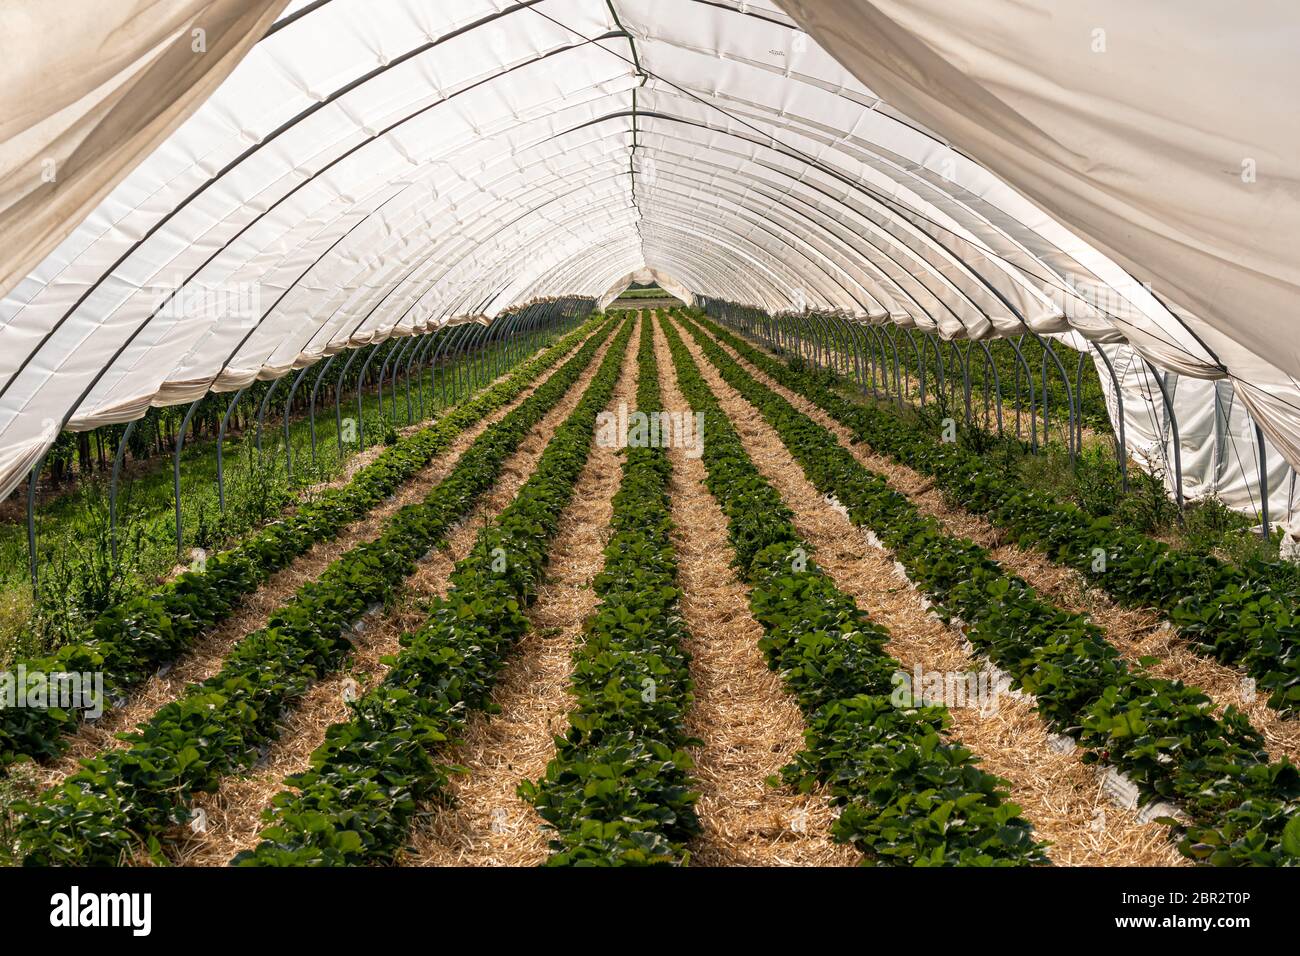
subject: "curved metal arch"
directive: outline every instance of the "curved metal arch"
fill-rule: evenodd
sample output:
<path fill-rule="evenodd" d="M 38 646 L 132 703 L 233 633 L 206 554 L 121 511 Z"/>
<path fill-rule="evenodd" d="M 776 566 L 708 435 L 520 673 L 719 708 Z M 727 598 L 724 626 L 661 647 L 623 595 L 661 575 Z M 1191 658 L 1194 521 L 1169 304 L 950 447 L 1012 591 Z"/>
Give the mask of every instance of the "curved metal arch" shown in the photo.
<path fill-rule="evenodd" d="M 314 382 L 310 393 L 309 408 L 311 454 L 313 465 L 317 460 L 317 437 L 315 423 L 315 408 L 317 396 L 321 385 L 338 355 L 337 353 L 328 357 L 323 368 L 321 368 Z"/>
<path fill-rule="evenodd" d="M 866 212 L 852 205 L 845 197 L 837 196 L 806 176 L 799 176 L 778 165 L 770 165 L 738 153 L 732 154 L 763 170 L 784 177 L 789 181 L 787 190 L 782 193 L 810 206 L 834 222 L 835 215 L 814 205 L 796 191 L 800 188 L 808 189 L 840 209 L 841 219 L 845 213 L 853 215 L 890 238 L 891 242 L 906 250 L 916 262 L 914 269 L 903 266 L 893 255 L 859 231 L 852 234 L 855 238 L 896 263 L 906 273 L 914 273 L 917 269 L 944 282 L 948 292 L 965 300 L 967 307 L 975 309 L 990 321 L 985 310 L 972 300 L 966 291 L 951 283 L 936 265 L 917 251 L 912 241 L 891 231 L 890 227 L 898 218 L 886 204 L 868 190 L 849 185 L 848 194 L 863 196 L 869 202 L 882 207 L 884 211 L 878 213 L 886 222 L 879 222 Z M 733 131 L 666 114 L 658 114 L 658 118 L 677 121 L 714 132 L 736 137 L 754 146 L 771 149 L 787 159 L 797 159 L 759 140 L 741 136 Z M 940 243 L 931 235 L 908 221 L 912 228 L 925 237 L 925 244 L 943 251 L 945 256 L 965 272 L 974 275 L 974 266 Z M 816 170 L 843 182 L 843 175 L 806 162 Z M 823 223 L 822 235 L 835 237 L 843 243 L 847 240 Z M 961 322 L 959 314 L 944 303 L 955 320 Z M 928 294 L 942 302 L 942 297 L 926 286 Z M 849 242 L 849 246 L 859 257 L 864 254 Z M 702 162 L 698 158 L 690 157 L 690 162 Z M 719 165 L 716 170 L 726 170 Z"/>
<path fill-rule="evenodd" d="M 395 129 L 454 98 L 510 73 L 558 54 L 586 47 L 585 43 L 548 52 L 533 60 L 509 68 L 399 119 L 360 143 L 355 144 L 300 181 L 281 196 L 261 210 L 233 236 L 216 250 L 153 310 L 136 327 L 119 346 L 65 413 L 59 430 L 65 426 L 104 375 L 158 314 L 165 309 L 177 294 L 226 249 L 271 212 L 334 166 L 361 149 L 375 142 Z M 10 386 L 19 379 L 31 360 L 94 290 L 150 237 L 187 204 L 189 200 L 176 207 L 157 223 L 88 288 L 73 306 L 62 316 L 23 360 L 8 379 L 0 385 L 0 399 Z M 251 327 L 214 376 L 214 381 L 265 319 L 269 312 Z M 209 181 L 195 196 L 230 169 L 224 169 L 217 178 Z"/>
<path fill-rule="evenodd" d="M 608 114 L 608 116 L 599 118 L 596 120 L 590 121 L 590 124 L 585 125 L 595 124 L 606 121 L 613 116 L 617 116 L 617 114 Z M 907 245 L 905 240 L 894 236 L 894 242 L 896 242 L 902 246 Z M 836 198 L 830 194 L 825 194 L 830 198 L 838 202 L 843 202 L 838 198 Z M 779 170 L 779 172 L 785 172 L 785 170 Z M 858 213 L 858 215 L 862 215 L 862 213 Z M 724 131 L 723 129 L 718 131 Z M 875 224 L 879 227 L 879 224 Z M 923 259 L 919 261 L 924 261 Z"/>
<path fill-rule="evenodd" d="M 54 324 L 16 369 L 8 381 L 0 385 L 0 398 L 4 395 L 12 382 L 18 379 L 33 357 L 109 276 L 167 224 L 213 186 L 248 159 L 308 118 L 365 83 L 448 41 L 486 24 L 534 5 L 534 1 L 520 3 L 451 32 L 395 58 L 316 101 L 230 161 L 158 220 L 104 271 Z M 414 117 L 480 85 L 476 84 L 457 91 L 451 96 L 405 117 L 349 150 L 305 179 L 256 217 L 245 229 L 249 228 L 291 195 L 348 155 Z M 515 66 L 487 78 L 482 82 L 489 82 L 514 71 Z M 587 46 L 585 42 L 561 49 L 577 49 Z M 192 279 L 192 275 L 179 285 L 177 291 Z M 230 245 L 226 242 L 214 257 Z"/>
<path fill-rule="evenodd" d="M 820 235 L 825 241 L 836 240 L 860 260 L 858 264 L 878 273 L 878 280 L 888 285 L 895 294 L 903 296 L 922 315 L 937 326 L 933 314 L 912 293 L 874 263 L 867 250 L 891 263 L 900 273 L 908 275 L 958 323 L 964 326 L 958 314 L 940 293 L 929 287 L 928 277 L 938 274 L 933 264 L 912 249 L 905 238 L 892 235 L 887 228 L 837 196 L 820 187 L 812 180 L 797 177 L 788 170 L 763 164 L 756 164 L 762 169 L 785 176 L 789 180 L 787 196 L 807 206 L 825 219 L 824 223 L 818 222 L 805 212 L 803 216 L 821 227 Z M 811 189 L 828 201 L 839 204 L 845 210 L 888 236 L 893 244 L 908 252 L 915 265 L 908 266 L 889 250 L 884 248 L 867 236 L 846 231 L 842 234 L 833 216 L 796 191 L 800 187 Z M 991 323 L 991 318 L 959 287 L 946 283 L 947 294 L 961 296 L 969 308 Z M 848 239 L 849 234 L 862 245 L 856 245 Z M 697 158 L 690 158 L 693 163 L 703 162 Z"/>
<path fill-rule="evenodd" d="M 641 116 L 652 117 L 685 123 L 733 137 L 770 150 L 790 160 L 809 166 L 838 181 L 848 189 L 886 207 L 886 218 L 897 210 L 890 209 L 887 202 L 847 176 L 825 164 L 792 152 L 787 148 L 780 149 L 759 139 L 742 136 L 733 130 L 728 130 L 650 111 L 642 111 Z M 946 244 L 935 237 L 929 236 L 931 243 L 937 248 L 942 249 L 952 263 L 985 288 L 987 292 L 997 299 L 1009 313 L 1027 327 L 1024 318 L 1010 302 L 977 271 L 970 268 L 961 257 L 948 248 Z M 919 227 L 899 214 L 891 221 L 906 222 L 915 230 Z M 910 244 L 900 239 L 898 244 L 910 248 Z M 953 286 L 954 290 L 966 297 L 957 287 Z M 977 304 L 972 301 L 971 306 L 978 309 Z M 936 275 L 943 275 L 938 270 L 934 270 Z M 877 228 L 884 228 L 881 224 L 876 223 Z"/>
<path fill-rule="evenodd" d="M 343 237 L 340 237 L 342 238 L 337 240 L 339 241 L 335 241 L 334 245 L 338 245 L 338 242 L 341 242 Z M 325 254 L 322 254 L 321 258 L 325 258 L 324 257 Z M 328 255 L 328 251 L 326 251 L 326 255 L 327 253 Z M 238 351 L 238 347 L 237 346 L 237 350 L 234 351 Z M 286 289 L 286 293 L 287 295 L 287 291 Z M 333 246 L 330 247 L 333 248 Z M 242 345 L 242 343 L 239 344 Z M 346 235 L 345 233 L 344 235 Z M 310 266 L 309 268 L 311 268 Z M 281 298 L 283 298 L 282 296 Z M 806 242 L 806 239 L 805 240 Z M 247 337 L 246 338 L 247 340 Z"/>

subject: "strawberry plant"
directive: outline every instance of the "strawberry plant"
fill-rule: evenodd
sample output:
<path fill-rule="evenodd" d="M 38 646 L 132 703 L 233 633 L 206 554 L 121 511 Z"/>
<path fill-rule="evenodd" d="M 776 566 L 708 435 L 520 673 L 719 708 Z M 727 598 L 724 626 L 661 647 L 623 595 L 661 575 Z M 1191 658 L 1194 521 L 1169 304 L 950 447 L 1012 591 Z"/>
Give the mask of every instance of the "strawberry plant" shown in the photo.
<path fill-rule="evenodd" d="M 625 322 L 576 408 L 548 442 L 535 470 L 503 513 L 480 533 L 470 554 L 455 565 L 447 594 L 433 602 L 427 625 L 406 636 L 383 682 L 351 705 L 351 719 L 331 726 L 306 772 L 287 779 L 288 788 L 274 798 L 259 845 L 231 861 L 239 866 L 329 866 L 389 863 L 400 853 L 419 803 L 445 796 L 450 768 L 444 751 L 458 738 L 469 710 L 486 710 L 496 677 L 509 652 L 529 626 L 523 610 L 532 602 L 545 569 L 548 546 L 588 456 L 597 413 L 610 401 L 632 327 Z"/>
<path fill-rule="evenodd" d="M 852 522 L 872 529 L 949 619 L 962 620 L 968 639 L 1033 695 L 1045 720 L 1059 732 L 1075 736 L 1091 760 L 1107 760 L 1130 775 L 1146 800 L 1177 799 L 1193 821 L 1181 838 L 1182 852 L 1220 864 L 1249 863 L 1266 857 L 1276 862 L 1300 863 L 1290 851 L 1285 822 L 1300 808 L 1300 771 L 1288 760 L 1269 762 L 1261 737 L 1231 705 L 1217 717 L 1209 698 L 1196 688 L 1153 677 L 1129 666 L 1091 621 L 1043 601 L 1024 581 L 1004 574 L 981 546 L 947 537 L 934 519 L 922 516 L 912 503 L 859 463 L 830 433 L 749 374 L 698 326 L 685 324 L 724 379 L 760 411 L 820 492 L 834 495 L 847 509 Z"/>
<path fill-rule="evenodd" d="M 1178 550 L 1041 491 L 1026 488 L 1010 470 L 988 469 L 986 460 L 962 443 L 940 443 L 925 422 L 905 420 L 892 405 L 860 404 L 847 399 L 822 378 L 777 361 L 711 322 L 708 329 L 772 379 L 811 401 L 870 447 L 940 481 L 950 498 L 1013 534 L 1018 545 L 1037 547 L 1053 560 L 1078 570 L 1089 582 L 1124 604 L 1150 606 L 1160 610 L 1198 650 L 1225 663 L 1239 665 L 1269 693 L 1268 704 L 1288 715 L 1300 711 L 1300 571 L 1284 562 L 1266 562 L 1254 557 L 1238 568 L 1207 554 Z"/>
<path fill-rule="evenodd" d="M 215 676 L 188 688 L 183 698 L 161 708 L 147 723 L 125 738 L 131 746 L 89 760 L 60 786 L 16 807 L 19 841 L 26 864 L 116 865 L 141 844 L 158 851 L 158 838 L 170 825 L 184 820 L 191 795 L 214 789 L 222 777 L 255 761 L 260 747 L 277 737 L 282 713 L 303 695 L 312 682 L 339 668 L 351 649 L 349 630 L 370 607 L 389 599 L 426 553 L 494 482 L 506 460 L 545 413 L 562 399 L 613 329 L 611 321 L 523 403 L 484 432 L 461 457 L 453 471 L 420 502 L 392 514 L 379 537 L 348 550 L 316 580 L 303 585 L 288 603 L 272 614 L 266 627 L 241 640 Z"/>
<path fill-rule="evenodd" d="M 103 672 L 107 705 L 187 649 L 199 635 L 231 615 L 245 597 L 317 543 L 332 539 L 411 479 L 464 430 L 513 399 L 592 331 L 591 322 L 555 343 L 502 382 L 454 408 L 433 425 L 400 440 L 355 475 L 345 486 L 329 489 L 284 520 L 268 526 L 229 551 L 210 557 L 202 570 L 187 571 L 151 595 L 134 598 L 99 616 L 88 639 L 61 647 L 50 656 L 22 661 L 28 673 Z M 50 758 L 63 751 L 64 735 L 76 729 L 79 712 L 54 708 L 0 708 L 0 766 L 25 757 Z"/>
<path fill-rule="evenodd" d="M 621 484 L 613 500 L 612 535 L 605 549 L 605 566 L 593 585 L 602 602 L 585 626 L 584 639 L 575 652 L 571 691 L 576 701 L 567 735 L 557 741 L 557 752 L 541 781 L 525 781 L 518 789 L 554 830 L 549 865 L 676 865 L 690 860 L 684 842 L 700 831 L 694 808 L 698 795 L 693 789 L 685 719 L 692 700 L 688 658 L 681 645 L 687 631 L 680 612 L 668 495 L 672 464 L 663 447 L 628 447 Z M 643 321 L 638 356 L 637 409 L 647 413 L 659 410 L 660 396 L 652 324 Z"/>
<path fill-rule="evenodd" d="M 704 412 L 708 439 L 704 446 L 707 483 L 726 516 L 740 575 L 749 583 L 751 611 L 765 630 L 762 646 L 770 666 L 783 677 L 809 721 L 805 751 L 781 773 L 787 782 L 805 791 L 824 785 L 841 811 L 833 832 L 837 839 L 855 844 L 875 863 L 917 865 L 1026 865 L 1048 861 L 1017 805 L 1007 800 L 1007 782 L 982 770 L 973 754 L 941 735 L 947 712 L 940 708 L 903 709 L 877 726 L 876 715 L 894 712 L 891 677 L 901 666 L 884 651 L 889 634 L 842 593 L 818 566 L 799 537 L 780 495 L 759 473 L 673 326 L 664 323 L 682 393 L 695 409 Z"/>

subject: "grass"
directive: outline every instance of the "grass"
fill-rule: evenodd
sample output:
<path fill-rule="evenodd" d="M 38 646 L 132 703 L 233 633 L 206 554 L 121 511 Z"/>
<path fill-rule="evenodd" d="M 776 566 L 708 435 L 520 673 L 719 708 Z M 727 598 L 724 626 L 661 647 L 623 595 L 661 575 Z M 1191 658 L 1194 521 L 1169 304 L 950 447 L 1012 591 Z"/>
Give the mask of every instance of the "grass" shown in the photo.
<path fill-rule="evenodd" d="M 630 299 L 649 299 L 674 298 L 670 293 L 658 287 L 653 287 L 649 288 L 631 288 L 625 291 L 619 296 L 619 300 Z"/>

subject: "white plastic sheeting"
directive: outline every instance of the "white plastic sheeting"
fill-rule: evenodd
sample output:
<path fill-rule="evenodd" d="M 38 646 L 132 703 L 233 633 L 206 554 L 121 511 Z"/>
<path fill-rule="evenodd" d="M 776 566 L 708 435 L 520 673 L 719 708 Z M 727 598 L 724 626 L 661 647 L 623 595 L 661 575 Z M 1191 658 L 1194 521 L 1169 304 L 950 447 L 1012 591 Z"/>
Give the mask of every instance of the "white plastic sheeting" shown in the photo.
<path fill-rule="evenodd" d="M 0 207 L 0 294 L 6 291 L 42 259 L 143 159 L 218 86 L 283 9 L 287 0 L 58 0 L 58 4 L 15 0 L 0 0 Z"/>
<path fill-rule="evenodd" d="M 1176 434 L 1157 379 L 1135 350 L 1126 345 L 1098 345 L 1092 350 L 1103 349 L 1120 387 L 1122 402 L 1117 400 L 1114 384 L 1102 361 L 1098 360 L 1102 386 L 1117 435 L 1121 404 L 1124 416 L 1124 439 L 1132 459 L 1149 472 L 1162 478 L 1171 496 L 1175 494 L 1175 478 L 1181 469 L 1183 496 L 1189 500 L 1213 497 L 1235 511 L 1263 517 L 1262 489 L 1268 489 L 1268 513 L 1271 523 L 1290 524 L 1300 516 L 1296 471 L 1266 440 L 1262 451 L 1266 473 L 1261 476 L 1261 448 L 1253 419 L 1238 399 L 1231 379 L 1205 380 L 1169 372 L 1163 374 L 1177 428 Z M 1076 338 L 1068 343 L 1077 348 L 1087 345 Z"/>
<path fill-rule="evenodd" d="M 1218 487 L 1245 509 L 1246 489 L 1229 490 L 1258 467 L 1247 462 L 1232 481 L 1209 463 L 1206 421 L 1213 421 L 1226 393 L 1254 445 L 1243 405 L 1292 464 L 1300 460 L 1300 340 L 1293 332 L 1300 307 L 1300 128 L 1290 93 L 1300 88 L 1300 14 L 1293 0 L 1254 0 L 1240 5 L 1208 0 L 1091 0 L 1087 3 L 1032 0 L 781 0 L 784 8 L 890 105 L 954 144 L 1150 288 L 1154 296 L 1108 300 L 1108 323 L 1154 364 L 1185 376 L 1177 406 L 1179 424 L 1188 413 L 1183 472 L 1201 487 Z M 1269 470 L 1291 481 L 1281 455 L 1271 451 Z M 1228 380 L 1218 386 L 1190 383 L 1185 377 Z M 1071 325 L 1093 338 L 1097 332 L 1071 318 Z"/>
<path fill-rule="evenodd" d="M 602 311 L 634 284 L 648 285 L 654 284 L 690 307 L 695 304 L 695 297 L 689 290 L 671 277 L 650 269 L 642 269 L 621 278 L 597 301 L 597 307 Z"/>
<path fill-rule="evenodd" d="M 0 494 L 12 489 L 61 427 L 83 428 L 133 418 L 151 404 L 176 403 L 279 375 L 346 348 L 561 294 L 600 298 L 625 276 L 650 268 L 692 293 L 777 311 L 812 308 L 966 337 L 1076 330 L 1094 340 L 1160 351 L 1160 364 L 1193 374 L 1239 374 L 1219 341 L 1204 347 L 1189 332 L 1189 311 L 1205 304 L 1189 292 L 1176 313 L 1107 255 L 1027 198 L 1037 180 L 1017 188 L 1018 166 L 1000 179 L 973 159 L 987 135 L 953 148 L 935 131 L 953 118 L 927 100 L 914 112 L 897 49 L 926 52 L 927 67 L 946 62 L 898 28 L 875 39 L 863 28 L 879 10 L 858 0 L 790 4 L 852 69 L 842 66 L 772 2 L 713 0 L 456 0 L 319 0 L 294 3 L 208 100 L 99 204 L 0 304 Z M 1034 18 L 968 24 L 974 7 L 996 12 L 1011 4 L 981 0 L 950 12 L 987 49 L 1021 49 Z M 1245 395 L 1285 452 L 1300 460 L 1290 416 L 1297 388 L 1271 380 L 1268 398 Z M 1011 80 L 1058 94 L 1053 63 L 1035 55 Z M 1163 88 L 1204 66 L 1174 49 L 1149 79 Z M 1200 323 L 1263 368 L 1216 310 L 1201 309 Z M 933 81 L 965 95 L 974 81 L 948 62 Z M 1118 24 L 1142 19 L 1116 2 L 1105 5 Z M 1104 245 L 1118 257 L 1127 233 L 1116 226 Z M 1090 143 L 1059 138 L 1086 161 Z M 1197 103 L 1187 115 L 1213 127 Z M 1142 96 L 1141 82 L 1114 95 Z"/>

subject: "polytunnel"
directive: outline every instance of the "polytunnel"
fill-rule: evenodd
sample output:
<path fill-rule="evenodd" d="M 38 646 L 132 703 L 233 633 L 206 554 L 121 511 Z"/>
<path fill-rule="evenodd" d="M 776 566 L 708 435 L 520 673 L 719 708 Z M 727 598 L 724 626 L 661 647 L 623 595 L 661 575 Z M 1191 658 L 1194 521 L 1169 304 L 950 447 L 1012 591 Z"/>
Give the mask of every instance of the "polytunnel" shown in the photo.
<path fill-rule="evenodd" d="M 457 422 L 506 386 L 597 321 L 632 310 L 688 316 L 662 333 L 643 317 L 640 376 L 702 349 L 738 396 L 715 414 L 757 420 L 787 414 L 748 391 L 751 371 L 836 435 L 886 451 L 969 503 L 989 491 L 970 477 L 1007 433 L 1036 453 L 1063 433 L 1071 468 L 1098 434 L 1124 475 L 1144 470 L 1181 511 L 1197 498 L 1221 503 L 1266 542 L 1300 510 L 1300 339 L 1292 336 L 1300 300 L 1300 129 L 1291 92 L 1300 88 L 1300 16 L 1284 0 L 1066 3 L 1052 0 L 220 0 L 70 0 L 0 7 L 0 499 L 27 497 L 22 557 L 41 607 L 37 508 L 51 451 L 67 433 L 106 435 L 112 556 L 119 558 L 118 489 L 142 441 L 134 426 L 175 406 L 155 440 L 176 489 L 162 479 L 167 564 L 121 602 L 75 621 L 92 648 L 122 622 L 171 635 L 234 612 L 221 599 L 178 626 L 172 598 L 229 545 L 223 451 L 228 431 L 284 438 L 287 477 L 296 465 L 290 427 L 305 408 L 314 463 L 319 412 L 341 463 L 295 502 L 409 452 L 429 422 Z M 1300 654 L 1282 637 L 1284 664 L 1234 630 L 1244 610 L 1197 604 L 1220 591 L 1294 607 L 1295 582 L 1274 548 L 1266 559 L 1217 557 L 1159 600 L 1133 579 L 1111 597 L 1154 607 L 1244 681 L 1270 722 L 1300 703 Z M 1118 519 L 1104 503 L 1088 520 L 1055 511 L 997 541 L 1032 542 L 1087 576 L 1127 561 L 1165 561 L 1170 546 L 1151 528 L 1112 547 Z M 1117 756 L 1117 773 L 1138 806 L 1178 817 L 1184 857 L 1241 863 L 1232 835 L 1192 794 Z M 959 466 L 846 402 L 908 406 L 929 428 L 928 397 L 959 418 L 964 376 L 964 434 L 977 455 Z M 212 408 L 220 514 L 182 514 L 182 457 L 195 414 Z M 1234 803 L 1265 815 L 1269 863 L 1299 853 L 1289 794 Z M 0 751 L 51 757 L 64 717 L 0 726 Z M 874 512 L 802 458 L 816 503 L 859 524 Z M 873 527 L 870 546 L 889 549 L 904 583 L 939 604 L 961 591 L 953 581 L 931 594 L 899 542 Z M 983 517 L 1026 522 L 1052 490 L 999 500 Z M 101 850 L 30 849 L 29 861 L 106 863 L 123 847 Z M 1053 740 L 1101 725 L 1062 706 L 1046 718 Z M 715 415 L 705 384 L 677 366 L 680 394 Z M 113 832 L 153 840 L 164 824 L 134 816 Z M 44 648 L 73 670 L 78 639 L 64 634 Z M 409 501 L 379 477 L 366 506 Z M 134 687 L 160 662 L 146 655 L 121 668 Z M 346 465 L 344 426 L 354 404 L 362 435 Z M 275 529 L 289 519 L 268 511 L 248 524 Z M 1017 861 L 1045 862 L 1039 851 L 1017 843 Z M 1084 394 L 1099 394 L 1099 417 L 1085 419 Z M 996 674 L 1051 694 L 1014 668 Z M 824 690 L 794 689 L 801 708 Z M 377 614 L 388 590 L 358 606 Z M 364 409 L 377 387 L 378 422 Z"/>
<path fill-rule="evenodd" d="M 1287 238 L 1295 232 L 1295 130 L 1278 105 L 1249 91 L 1292 85 L 1290 58 L 1267 55 L 1295 37 L 1285 4 L 1261 4 L 1247 24 L 1212 3 L 1183 5 L 1173 29 L 1200 53 L 1151 83 L 1151 16 L 1117 3 L 1081 11 L 997 3 L 967 5 L 960 16 L 938 3 L 805 4 L 662 2 L 172 4 L 138 36 L 113 36 L 115 57 L 79 71 L 94 36 L 47 48 L 31 41 L 81 18 L 50 10 L 7 25 L 13 45 L 33 58 L 9 62 L 5 229 L 20 237 L 4 254 L 0 491 L 16 488 L 51 440 L 51 426 L 84 429 L 296 369 L 349 347 L 555 296 L 601 297 L 618 277 L 648 266 L 700 295 L 777 312 L 807 307 L 972 339 L 1073 330 L 1095 343 L 1126 343 L 1161 370 L 1229 382 L 1282 459 L 1295 462 L 1297 352 L 1281 329 L 1297 288 Z M 196 319 L 167 306 L 177 295 L 245 300 L 231 289 L 258 289 L 256 310 L 217 306 Z M 39 90 L 44 68 L 68 69 L 77 89 Z M 138 23 L 136 6 L 119 3 L 113 16 Z M 211 21 L 208 52 L 189 51 Z M 1134 191 L 1134 170 L 1162 170 Z M 42 162 L 71 171 L 45 183 Z M 95 154 L 105 137 L 117 138 L 114 155 Z"/>

